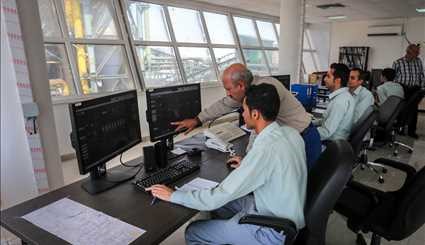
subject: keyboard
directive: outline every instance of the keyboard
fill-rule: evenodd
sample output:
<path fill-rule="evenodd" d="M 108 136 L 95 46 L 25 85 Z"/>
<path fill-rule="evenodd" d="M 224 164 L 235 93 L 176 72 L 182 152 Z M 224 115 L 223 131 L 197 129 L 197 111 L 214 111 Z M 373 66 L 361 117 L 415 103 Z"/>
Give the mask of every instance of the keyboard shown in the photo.
<path fill-rule="evenodd" d="M 199 165 L 193 162 L 186 159 L 182 159 L 176 163 L 167 167 L 151 173 L 145 173 L 141 175 L 136 177 L 136 178 L 133 182 L 137 188 L 144 190 L 146 188 L 151 186 L 155 184 L 169 184 L 178 180 L 200 169 Z"/>

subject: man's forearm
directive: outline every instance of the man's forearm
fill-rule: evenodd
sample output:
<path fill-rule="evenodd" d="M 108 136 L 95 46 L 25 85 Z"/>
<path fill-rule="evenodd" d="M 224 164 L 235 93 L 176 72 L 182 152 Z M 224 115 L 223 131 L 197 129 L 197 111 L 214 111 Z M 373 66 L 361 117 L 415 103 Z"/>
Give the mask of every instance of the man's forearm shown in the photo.
<path fill-rule="evenodd" d="M 199 113 L 197 117 L 201 123 L 207 122 L 208 121 L 213 120 L 240 107 L 241 105 L 240 103 L 227 96 L 219 100 L 207 108 L 205 109 L 200 113 Z"/>

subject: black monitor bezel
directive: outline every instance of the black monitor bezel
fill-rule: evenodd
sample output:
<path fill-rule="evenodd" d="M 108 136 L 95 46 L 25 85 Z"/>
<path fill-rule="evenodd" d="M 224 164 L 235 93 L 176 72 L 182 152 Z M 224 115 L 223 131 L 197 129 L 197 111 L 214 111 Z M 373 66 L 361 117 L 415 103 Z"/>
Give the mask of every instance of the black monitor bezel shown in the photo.
<path fill-rule="evenodd" d="M 282 83 L 282 86 L 283 84 L 285 88 L 290 91 L 291 89 L 291 79 L 290 74 L 282 74 L 280 75 L 272 75 L 271 77 L 275 78 L 277 80 Z M 287 76 L 289 83 L 287 87 L 281 79 L 278 78 L 280 77 L 284 77 L 286 78 Z"/>
<path fill-rule="evenodd" d="M 200 83 L 194 83 L 190 84 L 187 84 L 171 86 L 164 87 L 158 88 L 154 88 L 146 90 L 146 101 L 147 105 L 146 116 L 149 127 L 150 140 L 153 142 L 163 140 L 174 136 L 180 133 L 175 131 L 169 132 L 165 134 L 159 135 L 154 135 L 153 132 L 152 122 L 151 117 L 152 119 L 151 100 L 151 95 L 155 93 L 167 91 L 173 91 L 183 87 L 189 87 L 196 86 L 199 96 L 200 102 L 201 100 L 201 89 Z M 200 103 L 200 106 L 199 111 L 203 110 L 202 109 L 202 103 Z"/>
<path fill-rule="evenodd" d="M 82 101 L 76 102 L 69 104 L 69 107 L 72 131 L 76 140 L 73 145 L 75 148 L 78 165 L 80 174 L 84 175 L 85 174 L 90 173 L 91 170 L 103 164 L 112 159 L 123 152 L 124 152 L 138 144 L 142 142 L 142 141 L 139 112 L 137 115 L 139 123 L 139 132 L 137 140 L 136 140 L 117 150 L 113 152 L 99 160 L 86 166 L 84 166 L 81 154 L 80 144 L 78 138 L 79 137 L 75 119 L 75 109 L 77 104 L 88 104 L 92 105 L 98 100 L 109 100 L 114 98 L 118 96 L 122 96 L 128 94 L 133 94 L 135 97 L 138 110 L 139 111 L 138 105 L 137 92 L 136 90 L 130 90 L 132 91 L 127 91 L 99 97 Z M 78 107 L 81 108 L 81 106 Z"/>

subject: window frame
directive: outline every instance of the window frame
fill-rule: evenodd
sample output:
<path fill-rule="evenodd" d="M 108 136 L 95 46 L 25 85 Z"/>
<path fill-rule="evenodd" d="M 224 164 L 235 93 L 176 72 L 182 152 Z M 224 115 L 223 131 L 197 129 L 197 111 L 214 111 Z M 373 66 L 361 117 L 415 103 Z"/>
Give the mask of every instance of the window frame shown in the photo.
<path fill-rule="evenodd" d="M 111 15 L 114 20 L 117 33 L 120 39 L 98 39 L 74 38 L 68 34 L 68 26 L 66 20 L 63 0 L 50 0 L 51 5 L 56 16 L 61 35 L 61 38 L 52 38 L 44 37 L 44 44 L 57 44 L 64 45 L 66 55 L 68 59 L 72 81 L 66 81 L 74 86 L 73 89 L 75 94 L 68 96 L 52 96 L 53 103 L 62 103 L 68 101 L 74 101 L 78 99 L 95 97 L 118 92 L 119 91 L 103 92 L 88 94 L 84 94 L 79 74 L 74 44 L 91 45 L 118 45 L 122 46 L 123 54 L 128 70 L 129 82 L 132 82 L 135 89 L 140 92 L 150 88 L 145 82 L 138 54 L 138 47 L 143 46 L 160 46 L 172 48 L 174 52 L 182 84 L 188 84 L 179 47 L 201 47 L 209 50 L 214 71 L 218 81 L 201 82 L 201 87 L 213 87 L 222 86 L 220 80 L 220 71 L 215 54 L 214 49 L 225 48 L 234 49 L 238 58 L 242 64 L 246 64 L 246 59 L 242 49 L 250 49 L 261 50 L 269 75 L 272 75 L 272 64 L 269 64 L 265 50 L 278 51 L 280 47 L 264 47 L 257 25 L 257 21 L 263 21 L 272 23 L 275 35 L 279 43 L 280 36 L 277 31 L 275 23 L 279 21 L 278 17 L 205 3 L 192 2 L 187 0 L 133 0 L 133 1 L 159 5 L 163 8 L 165 20 L 170 38 L 170 41 L 147 41 L 134 39 L 132 34 L 127 12 L 130 4 L 130 0 L 111 0 L 112 8 Z M 195 43 L 177 42 L 168 7 L 174 7 L 187 9 L 198 11 L 200 20 L 204 33 L 206 39 L 206 43 Z M 222 15 L 226 16 L 235 44 L 220 44 L 212 43 L 205 17 L 205 12 Z M 259 46 L 247 46 L 241 45 L 233 17 L 238 17 L 250 19 L 254 26 L 256 35 L 259 42 Z"/>
<path fill-rule="evenodd" d="M 275 23 L 273 20 L 260 18 L 253 18 L 248 16 L 242 15 L 232 15 L 233 28 L 234 28 L 236 32 L 236 26 L 234 21 L 234 17 L 249 19 L 252 21 L 259 44 L 258 46 L 248 45 L 243 45 L 241 44 L 239 39 L 239 35 L 237 33 L 238 40 L 241 50 L 245 49 L 256 50 L 261 50 L 263 57 L 264 57 L 266 66 L 268 70 L 268 74 L 269 76 L 274 75 L 272 72 L 272 66 L 269 62 L 266 56 L 266 50 L 275 51 L 273 50 L 279 51 L 279 45 L 280 37 L 277 32 L 274 23 Z M 273 27 L 274 33 L 277 39 L 278 45 L 277 47 L 268 47 L 264 46 L 261 37 L 258 26 L 257 25 L 257 20 L 260 21 L 266 22 L 270 22 L 271 23 Z M 243 58 L 244 64 L 246 64 L 246 59 L 245 57 Z M 242 53 L 244 56 L 243 52 Z"/>
<path fill-rule="evenodd" d="M 83 91 L 80 79 L 80 75 L 78 71 L 78 67 L 75 50 L 73 46 L 78 44 L 85 45 L 118 45 L 122 47 L 125 64 L 128 69 L 129 83 L 132 83 L 135 89 L 140 90 L 141 87 L 138 78 L 138 74 L 135 73 L 136 70 L 133 61 L 132 54 L 130 51 L 130 46 L 128 42 L 127 34 L 122 22 L 123 17 L 119 14 L 121 13 L 120 4 L 115 0 L 111 0 L 112 8 L 111 14 L 115 22 L 117 34 L 120 39 L 98 39 L 76 38 L 70 37 L 68 33 L 68 27 L 65 16 L 63 0 L 49 0 L 53 9 L 52 10 L 56 15 L 59 26 L 61 37 L 59 38 L 44 37 L 44 44 L 57 44 L 64 45 L 71 73 L 72 81 L 68 82 L 74 86 L 75 95 L 66 96 L 52 96 L 52 101 L 60 103 L 66 101 L 73 101 L 82 98 L 102 96 L 106 94 L 112 94 L 121 91 L 116 91 L 102 92 L 90 94 L 84 94 Z"/>
<path fill-rule="evenodd" d="M 304 43 L 306 43 L 307 48 L 304 48 L 303 46 L 302 53 L 302 64 L 301 68 L 302 68 L 301 72 L 302 72 L 304 78 L 308 78 L 309 72 L 308 74 L 304 63 L 304 54 L 308 55 L 310 58 L 315 70 L 319 72 L 319 68 L 318 63 L 319 63 L 318 58 L 318 53 L 317 49 L 313 48 L 312 47 L 311 35 L 309 30 L 310 29 L 306 28 L 304 30 L 303 38 Z"/>

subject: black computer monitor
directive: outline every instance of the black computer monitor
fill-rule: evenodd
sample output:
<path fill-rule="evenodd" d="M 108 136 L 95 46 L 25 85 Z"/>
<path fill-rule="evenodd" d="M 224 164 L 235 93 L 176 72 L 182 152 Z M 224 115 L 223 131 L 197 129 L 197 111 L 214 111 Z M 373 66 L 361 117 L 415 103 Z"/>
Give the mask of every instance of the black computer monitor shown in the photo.
<path fill-rule="evenodd" d="M 290 90 L 290 75 L 273 75 L 272 77 L 278 80 L 284 85 L 286 89 Z"/>
<path fill-rule="evenodd" d="M 69 104 L 69 108 L 72 127 L 71 140 L 76 152 L 80 174 L 90 173 L 91 181 L 83 183 L 83 188 L 90 193 L 97 193 L 110 188 L 118 184 L 122 180 L 128 177 L 126 174 L 115 173 L 115 175 L 110 174 L 106 174 L 106 170 L 105 163 L 111 159 L 141 142 L 141 135 L 137 95 L 136 90 L 125 92 Z M 113 179 L 115 181 L 107 181 Z"/>
<path fill-rule="evenodd" d="M 370 74 L 368 88 L 370 90 L 375 90 L 377 86 L 379 86 L 381 83 L 381 76 L 383 69 L 372 69 Z"/>
<path fill-rule="evenodd" d="M 147 104 L 147 119 L 149 126 L 150 137 L 152 142 L 161 140 L 162 141 L 167 141 L 167 146 L 170 150 L 173 146 L 172 141 L 173 136 L 179 132 L 175 132 L 176 126 L 171 125 L 171 122 L 181 121 L 181 120 L 197 116 L 201 110 L 201 103 L 200 84 L 191 84 L 187 85 L 182 85 L 159 88 L 151 89 L 147 90 L 146 94 Z"/>

